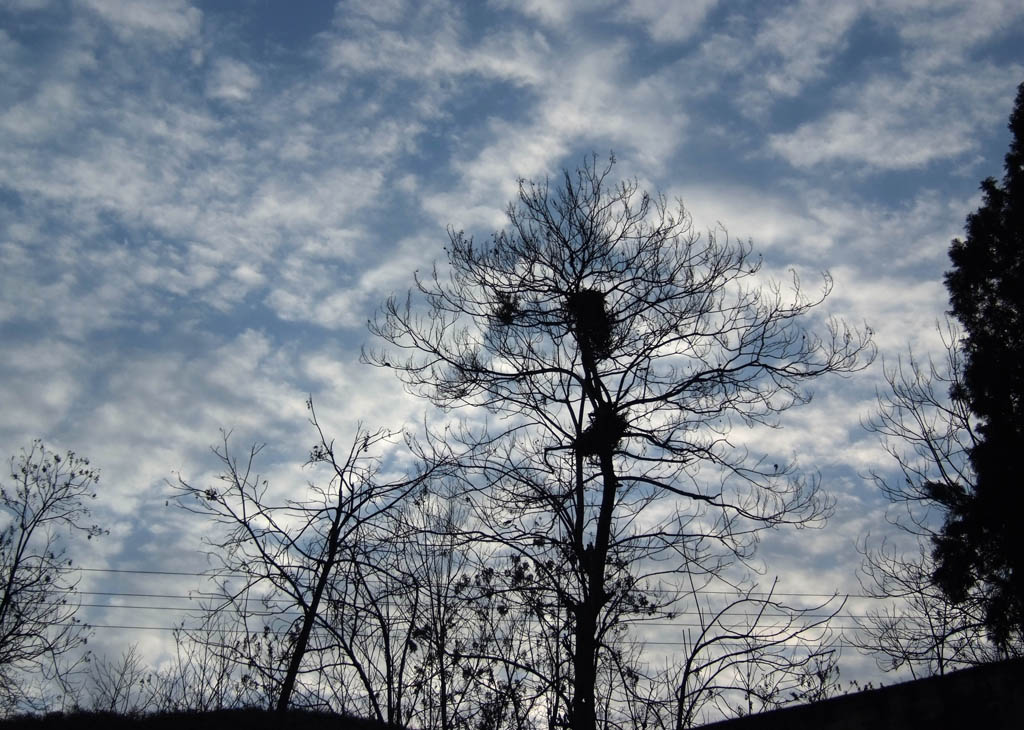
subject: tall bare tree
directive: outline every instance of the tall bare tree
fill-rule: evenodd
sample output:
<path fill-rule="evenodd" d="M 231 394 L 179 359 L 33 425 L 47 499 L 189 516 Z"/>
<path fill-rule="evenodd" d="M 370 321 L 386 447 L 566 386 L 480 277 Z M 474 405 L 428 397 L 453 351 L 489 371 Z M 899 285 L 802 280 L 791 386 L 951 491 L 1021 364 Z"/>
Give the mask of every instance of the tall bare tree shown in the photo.
<path fill-rule="evenodd" d="M 882 602 L 880 606 L 869 609 L 864 617 L 855 619 L 858 628 L 852 640 L 862 652 L 873 655 L 878 666 L 884 671 L 908 669 L 914 678 L 936 674 L 999 659 L 1002 653 L 986 639 L 983 611 L 976 601 L 952 602 L 933 581 L 934 563 L 927 542 L 918 539 L 916 550 L 902 550 L 890 542 L 872 546 L 866 538 L 861 549 L 864 557 L 859 578 L 866 594 Z M 1008 653 L 1015 653 L 1011 644 Z"/>
<path fill-rule="evenodd" d="M 566 620 L 549 621 L 554 659 L 542 677 L 538 666 L 517 667 L 517 677 L 548 687 L 551 705 L 566 695 L 562 713 L 551 721 L 589 730 L 598 724 L 598 682 L 615 658 L 616 629 L 627 618 L 653 617 L 686 594 L 685 575 L 718 574 L 753 550 L 755 533 L 769 526 L 819 523 L 830 511 L 816 480 L 799 477 L 791 460 L 776 454 L 754 454 L 733 443 L 736 425 L 776 427 L 782 412 L 809 399 L 805 385 L 823 375 L 857 370 L 874 355 L 869 335 L 832 319 L 811 330 L 812 314 L 832 288 L 827 274 L 819 290 L 808 297 L 795 276 L 788 287 L 765 279 L 749 245 L 712 232 L 699 236 L 685 210 L 640 191 L 636 182 L 613 183 L 609 178 L 614 160 L 602 167 L 593 158 L 552 184 L 521 181 L 518 198 L 507 208 L 508 227 L 481 244 L 461 231 L 450 230 L 447 269 L 416 277 L 413 295 L 389 299 L 369 328 L 387 344 L 363 354 L 367 362 L 394 369 L 409 389 L 445 409 L 466 408 L 480 417 L 445 437 L 466 444 L 475 540 L 491 545 L 520 568 L 510 572 L 522 606 L 535 614 L 563 613 Z"/>
<path fill-rule="evenodd" d="M 7 711 L 26 699 L 27 673 L 35 674 L 47 681 L 65 682 L 71 667 L 77 663 L 76 651 L 85 644 L 89 630 L 77 619 L 78 603 L 73 595 L 79 578 L 70 558 L 68 538 L 78 534 L 90 539 L 103 533 L 102 529 L 87 522 L 89 516 L 88 501 L 94 497 L 99 474 L 86 459 L 71 452 L 62 455 L 47 449 L 40 440 L 10 461 L 10 481 L 0 486 L 0 654 L 0 709 Z"/>

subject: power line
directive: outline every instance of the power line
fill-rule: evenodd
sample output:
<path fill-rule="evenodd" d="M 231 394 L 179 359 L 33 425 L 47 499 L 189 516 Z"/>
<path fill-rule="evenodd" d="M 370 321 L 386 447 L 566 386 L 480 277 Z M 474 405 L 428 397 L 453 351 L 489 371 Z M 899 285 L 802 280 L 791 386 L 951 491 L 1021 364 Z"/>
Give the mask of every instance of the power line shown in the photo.
<path fill-rule="evenodd" d="M 130 569 L 96 568 L 88 568 L 80 567 L 76 569 L 83 572 L 117 573 L 122 574 L 172 575 L 177 576 L 202 577 L 246 577 L 245 574 L 231 573 L 203 573 L 174 571 L 152 570 Z"/>
<path fill-rule="evenodd" d="M 203 607 L 169 606 L 152 606 L 121 604 L 82 603 L 77 606 L 83 608 L 93 608 L 190 612 L 204 612 L 210 610 Z M 640 628 L 651 627 L 675 627 L 680 626 L 691 627 L 702 626 L 702 624 L 688 623 L 670 620 L 665 621 L 636 619 L 625 619 L 628 625 Z M 869 619 L 873 617 L 867 614 L 840 613 L 842 614 L 801 614 L 798 618 L 811 620 L 838 619 Z M 291 616 L 298 617 L 304 615 L 301 611 L 282 610 L 284 611 L 246 611 L 244 616 L 252 618 L 283 617 Z M 763 615 L 754 613 L 729 613 L 728 618 L 753 618 Z M 696 611 L 681 611 L 676 614 L 682 616 L 698 615 Z M 45 604 L 55 607 L 69 605 L 62 603 Z M 856 628 L 854 627 L 839 627 L 829 624 L 830 628 Z M 398 624 L 408 619 L 395 619 Z M 768 617 L 781 618 L 785 616 L 777 615 Z"/>
<path fill-rule="evenodd" d="M 217 594 L 204 594 L 198 593 L 194 595 L 124 592 L 110 591 L 54 591 L 54 593 L 64 593 L 70 595 L 122 597 L 157 598 L 193 601 L 212 600 L 223 600 L 229 597 Z M 252 597 L 246 600 L 251 603 L 276 604 L 293 604 L 293 599 L 268 597 Z M 680 615 L 688 615 L 698 612 L 691 610 L 676 610 L 669 613 Z M 833 614 L 802 614 L 808 618 L 825 618 Z M 731 613 L 732 616 L 748 616 L 761 615 L 755 613 Z M 119 604 L 104 604 L 95 607 L 109 607 L 118 608 L 123 606 Z M 179 610 L 200 610 L 198 609 L 188 609 L 182 605 Z M 841 616 L 854 614 L 836 614 Z M 51 605 L 63 605 L 55 603 Z"/>
<path fill-rule="evenodd" d="M 53 626 L 86 628 L 91 629 L 133 630 L 169 632 L 181 631 L 185 633 L 248 634 L 256 633 L 262 637 L 262 632 L 251 632 L 245 629 L 232 629 L 204 627 L 172 626 L 146 626 L 115 624 L 57 623 Z M 759 645 L 755 642 L 746 642 L 731 638 L 726 638 L 720 641 L 704 642 L 715 647 L 736 647 L 758 649 L 762 648 L 785 647 L 795 648 L 813 646 L 796 638 L 775 641 L 772 636 L 763 637 L 764 643 Z M 693 642 L 683 641 L 650 641 L 639 639 L 620 639 L 613 642 L 609 642 L 609 646 L 623 645 L 636 646 L 691 646 Z M 859 648 L 858 644 L 841 640 L 830 641 L 825 648 L 833 647 L 842 648 Z M 758 636 L 751 636 L 752 640 L 757 640 Z"/>
<path fill-rule="evenodd" d="M 83 596 L 119 598 L 163 599 L 194 602 L 223 600 L 227 597 L 197 591 L 193 594 L 152 593 L 117 591 L 76 591 L 65 591 Z M 250 578 L 254 576 L 237 573 L 203 573 L 184 571 L 83 567 L 78 569 L 84 572 L 118 575 L 146 575 L 203 578 Z M 202 605 L 183 606 L 97 603 L 84 603 L 80 607 L 106 610 L 121 609 L 137 611 L 177 611 L 187 615 L 212 610 Z M 260 604 L 266 607 L 277 605 L 285 607 L 279 611 L 266 610 L 245 612 L 246 617 L 254 619 L 300 617 L 302 611 L 290 611 L 287 607 L 295 601 L 285 597 L 264 596 L 249 599 L 249 603 Z M 835 598 L 836 594 L 797 592 L 745 592 L 715 589 L 697 592 L 701 595 L 729 596 L 741 599 L 749 598 L 756 600 L 769 597 L 798 597 L 824 599 Z M 138 626 L 118 624 L 89 624 L 93 628 L 101 629 L 155 631 L 163 632 L 179 630 L 198 632 L 249 633 L 243 629 L 225 629 L 179 626 Z M 704 628 L 704 624 L 674 620 L 660 620 L 648 621 L 627 619 L 628 625 L 637 629 L 656 628 L 669 630 L 678 629 Z M 871 615 L 859 613 L 823 614 L 804 614 L 798 618 L 812 620 L 838 619 L 869 620 Z M 637 639 L 624 639 L 624 643 L 632 645 L 640 644 L 673 646 L 686 645 L 686 642 L 662 641 L 645 642 Z M 863 626 L 826 624 L 815 628 L 843 631 L 861 631 Z M 759 613 L 733 613 L 728 615 L 729 620 L 764 616 Z M 670 613 L 681 618 L 699 615 L 695 610 L 678 610 Z M 846 598 L 878 599 L 878 596 L 855 594 Z M 762 624 L 761 629 L 769 630 L 776 627 Z"/>
<path fill-rule="evenodd" d="M 197 600 L 202 598 L 202 596 L 196 596 L 176 594 L 159 594 L 104 591 L 54 591 L 54 593 L 60 592 L 65 594 L 78 595 L 108 596 L 119 597 L 132 597 L 155 598 L 177 599 L 186 600 Z"/>
<path fill-rule="evenodd" d="M 787 621 L 788 617 L 783 614 L 766 615 L 758 613 L 735 613 L 726 615 L 730 621 L 726 623 L 716 622 L 724 630 L 729 630 L 735 620 L 747 618 L 765 618 L 785 621 L 773 624 L 754 622 L 746 628 L 766 630 L 783 629 L 800 629 L 799 623 Z M 187 614 L 204 613 L 217 613 L 220 609 L 208 609 L 204 607 L 168 606 L 152 606 L 128 604 L 85 603 L 77 605 L 81 608 L 87 608 L 164 611 L 175 611 Z M 867 614 L 839 613 L 841 614 L 804 614 L 796 618 L 814 621 L 822 620 L 821 626 L 807 628 L 811 630 L 816 628 L 855 631 L 865 628 L 858 625 L 839 625 L 823 622 L 828 619 L 846 620 L 870 620 L 872 616 Z M 658 620 L 626 619 L 622 625 L 640 630 L 653 627 L 670 629 L 705 628 L 708 624 L 676 620 Z M 300 610 L 286 610 L 277 611 L 244 611 L 244 617 L 249 619 L 272 618 L 282 619 L 299 618 L 304 615 Z M 398 625 L 409 624 L 409 618 L 393 617 L 391 623 Z M 699 615 L 696 611 L 682 611 L 675 614 L 681 618 Z M 178 627 L 152 627 L 158 630 L 171 630 Z M 67 605 L 60 603 L 46 604 L 55 607 Z"/>
<path fill-rule="evenodd" d="M 195 602 L 222 600 L 227 597 L 200 592 L 181 594 L 116 591 L 77 591 L 66 591 L 83 596 L 118 598 L 164 599 L 193 602 L 192 606 L 91 603 L 79 604 L 81 608 L 112 610 L 179 612 L 186 615 L 211 610 Z M 628 620 L 628 625 L 637 629 L 657 628 L 661 630 L 660 640 L 645 640 L 634 635 L 611 642 L 616 645 L 663 647 L 691 647 L 691 642 L 671 639 L 671 630 L 704 629 L 705 624 L 675 620 Z M 182 632 L 196 634 L 246 635 L 254 633 L 244 628 L 175 625 L 140 625 L 118 623 L 86 624 L 90 629 L 119 631 Z M 112 575 L 167 576 L 190 578 L 223 579 L 237 578 L 248 579 L 261 578 L 250 574 L 95 567 L 80 567 L 81 572 Z M 744 592 L 736 590 L 712 589 L 696 592 L 696 595 L 720 596 L 754 600 L 787 597 L 822 599 L 842 597 L 858 599 L 876 599 L 880 597 L 861 594 L 849 594 L 773 591 Z M 301 617 L 303 612 L 284 609 L 280 611 L 254 611 L 245 613 L 246 618 L 256 619 Z M 851 619 L 855 621 L 872 618 L 867 614 L 842 613 L 838 614 L 807 614 L 798 618 L 813 620 L 833 618 L 839 620 Z M 755 620 L 749 628 L 752 632 L 780 630 L 798 632 L 802 628 L 788 623 L 758 625 Z M 248 599 L 250 603 L 266 606 L 295 604 L 290 598 L 266 596 Z M 864 626 L 824 624 L 807 630 L 862 631 Z M 726 635 L 714 645 L 723 648 L 736 647 L 745 648 L 751 644 Z M 841 638 L 830 642 L 829 646 L 840 648 L 858 648 L 857 644 Z M 736 619 L 765 617 L 760 613 L 732 613 L 727 618 Z M 795 637 L 779 645 L 799 647 L 808 645 Z M 671 612 L 681 618 L 698 615 L 697 610 Z M 670 589 L 647 588 L 652 592 L 675 592 Z M 785 619 L 784 614 L 764 618 Z M 729 632 L 728 625 L 720 625 L 723 632 Z M 408 619 L 397 619 L 400 624 Z M 83 624 L 56 624 L 70 626 Z"/>
<path fill-rule="evenodd" d="M 741 597 L 766 597 L 773 596 L 823 598 L 832 598 L 841 597 L 863 599 L 876 599 L 880 597 L 864 594 L 844 593 L 821 593 L 770 591 L 752 591 L 748 592 L 715 589 L 696 591 L 702 595 L 727 595 Z M 187 577 L 216 578 L 263 578 L 263 576 L 255 576 L 251 574 L 237 573 L 212 573 L 132 569 L 96 568 L 87 568 L 81 567 L 76 569 L 85 572 L 150 575 L 167 575 Z M 642 589 L 651 592 L 678 592 L 672 589 L 651 587 Z"/>

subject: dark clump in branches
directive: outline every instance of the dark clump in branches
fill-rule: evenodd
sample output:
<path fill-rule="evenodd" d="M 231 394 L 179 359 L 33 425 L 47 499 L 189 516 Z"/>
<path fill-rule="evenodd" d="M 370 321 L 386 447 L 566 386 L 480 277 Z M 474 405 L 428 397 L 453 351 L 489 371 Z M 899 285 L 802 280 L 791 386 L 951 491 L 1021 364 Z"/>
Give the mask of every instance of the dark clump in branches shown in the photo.
<path fill-rule="evenodd" d="M 621 414 L 617 413 L 613 405 L 603 402 L 590 416 L 590 423 L 580 434 L 574 443 L 575 450 L 582 456 L 595 457 L 603 453 L 614 451 L 625 433 L 627 428 L 627 421 Z"/>
<path fill-rule="evenodd" d="M 608 358 L 612 351 L 612 324 L 605 303 L 605 296 L 601 291 L 594 289 L 582 289 L 568 294 L 566 298 L 566 308 L 580 344 L 581 352 L 591 357 L 596 361 Z"/>
<path fill-rule="evenodd" d="M 501 325 L 508 326 L 513 325 L 519 312 L 519 306 L 514 296 L 505 292 L 497 292 L 497 303 L 495 309 L 494 316 Z"/>

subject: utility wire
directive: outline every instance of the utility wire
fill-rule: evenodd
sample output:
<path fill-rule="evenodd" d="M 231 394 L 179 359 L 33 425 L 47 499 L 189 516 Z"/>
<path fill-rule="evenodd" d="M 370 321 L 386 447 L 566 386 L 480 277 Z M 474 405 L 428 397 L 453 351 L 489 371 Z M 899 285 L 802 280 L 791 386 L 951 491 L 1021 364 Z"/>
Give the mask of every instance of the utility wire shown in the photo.
<path fill-rule="evenodd" d="M 246 634 L 254 633 L 243 629 L 231 629 L 177 626 L 172 627 L 162 626 L 149 626 L 110 624 L 57 623 L 53 626 L 86 628 L 91 629 L 136 630 L 169 632 L 180 631 L 187 633 Z M 751 636 L 752 641 L 741 641 L 730 638 L 712 642 L 715 647 L 729 647 L 758 648 L 756 640 L 761 637 L 767 645 L 780 648 L 785 647 L 799 648 L 807 644 L 796 639 L 778 641 L 770 636 L 766 637 Z M 693 642 L 681 641 L 648 641 L 640 639 L 621 639 L 610 643 L 614 645 L 647 646 L 690 646 Z M 857 644 L 840 640 L 830 641 L 827 647 L 858 648 Z M 259 636 L 263 635 L 260 631 Z"/>
<path fill-rule="evenodd" d="M 741 597 L 761 597 L 774 596 L 824 598 L 843 597 L 863 599 L 877 599 L 877 596 L 841 592 L 833 593 L 790 592 L 776 591 L 753 591 L 749 592 L 716 589 L 699 591 L 700 594 L 719 595 L 727 595 Z M 187 577 L 216 578 L 261 578 L 262 576 L 240 573 L 211 573 L 131 569 L 95 568 L 87 568 L 81 567 L 76 569 L 83 572 L 123 574 L 156 575 L 167 575 Z M 672 589 L 649 587 L 644 591 L 668 593 L 677 592 Z M 74 591 L 78 593 L 87 593 L 83 591 Z"/>
<path fill-rule="evenodd" d="M 86 608 L 167 611 L 176 611 L 188 613 L 205 612 L 209 610 L 203 607 L 135 605 L 119 604 L 80 603 L 77 607 Z M 671 620 L 662 621 L 658 620 L 626 619 L 625 622 L 632 626 L 647 627 L 699 626 L 700 624 L 687 623 Z M 300 610 L 285 610 L 283 611 L 246 611 L 245 615 L 250 618 L 264 618 L 269 617 L 280 618 L 304 616 Z M 800 614 L 799 619 L 871 619 L 871 615 L 865 614 L 839 613 L 841 614 Z M 752 618 L 765 615 L 761 613 L 728 613 L 728 618 Z M 681 617 L 697 615 L 696 611 L 680 611 L 675 614 Z M 43 604 L 55 607 L 68 606 L 64 603 Z M 774 614 L 766 617 L 781 618 L 785 615 Z M 407 619 L 395 618 L 395 623 L 401 623 Z M 854 627 L 838 627 L 830 624 L 830 628 L 856 628 Z"/>

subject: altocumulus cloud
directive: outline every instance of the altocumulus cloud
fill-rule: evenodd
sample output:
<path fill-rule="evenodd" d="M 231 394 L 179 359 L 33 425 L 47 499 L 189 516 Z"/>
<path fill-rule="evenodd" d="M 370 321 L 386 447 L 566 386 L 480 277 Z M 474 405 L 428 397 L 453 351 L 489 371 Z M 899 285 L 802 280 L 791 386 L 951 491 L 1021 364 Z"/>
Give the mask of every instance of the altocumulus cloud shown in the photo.
<path fill-rule="evenodd" d="M 1013 90 L 1023 78 L 1024 13 L 1016 2 L 660 2 L 362 2 L 228 5 L 180 0 L 19 0 L 0 8 L 0 335 L 0 442 L 10 454 L 35 436 L 90 456 L 104 472 L 97 515 L 112 531 L 77 558 L 90 567 L 202 570 L 198 524 L 162 508 L 174 471 L 201 482 L 217 467 L 206 447 L 233 427 L 238 444 L 267 440 L 264 470 L 285 488 L 305 484 L 297 469 L 309 440 L 302 400 L 309 393 L 340 440 L 361 420 L 390 427 L 419 421 L 423 412 L 388 375 L 358 365 L 365 323 L 380 302 L 443 256 L 446 223 L 485 236 L 498 225 L 519 176 L 544 177 L 590 153 L 615 150 L 619 172 L 685 201 L 700 228 L 755 241 L 770 272 L 784 279 L 795 269 L 812 288 L 828 268 L 837 282 L 829 310 L 873 327 L 884 358 L 892 359 L 912 343 L 923 355 L 939 346 L 932 326 L 946 307 L 941 283 L 946 247 L 977 200 L 977 181 L 1000 172 Z M 881 379 L 878 366 L 852 379 L 820 385 L 819 397 L 775 432 L 750 434 L 750 447 L 816 469 L 839 502 L 830 530 L 778 536 L 764 545 L 765 571 L 791 590 L 856 592 L 854 540 L 866 530 L 884 530 L 884 506 L 860 473 L 886 466 L 883 453 L 858 426 Z M 98 631 L 94 641 L 114 654 L 137 637 L 153 660 L 166 648 L 166 636 Z M 185 592 L 193 581 L 137 577 L 139 592 Z M 82 587 L 132 589 L 131 580 L 89 572 Z M 96 610 L 86 616 L 98 624 L 124 623 L 124 615 Z M 846 678 L 872 664 L 852 656 Z"/>

